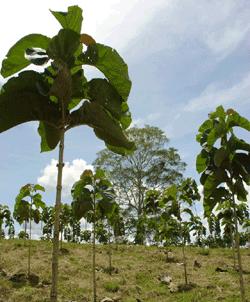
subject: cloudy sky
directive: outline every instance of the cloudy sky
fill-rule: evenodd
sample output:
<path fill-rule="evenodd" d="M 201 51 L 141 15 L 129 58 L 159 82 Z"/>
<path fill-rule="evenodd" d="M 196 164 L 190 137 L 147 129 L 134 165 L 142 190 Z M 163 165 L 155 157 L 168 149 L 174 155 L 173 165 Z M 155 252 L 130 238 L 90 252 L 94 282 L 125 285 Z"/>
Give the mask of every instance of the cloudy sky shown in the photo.
<path fill-rule="evenodd" d="M 217 105 L 222 104 L 226 107 L 232 107 L 250 119 L 250 67 L 249 63 L 250 47 L 250 2 L 246 0 L 154 0 L 108 0 L 64 1 L 54 0 L 32 1 L 28 0 L 20 1 L 9 0 L 1 2 L 0 35 L 1 46 L 0 55 L 1 61 L 11 46 L 23 36 L 32 33 L 42 33 L 48 36 L 56 35 L 60 27 L 48 9 L 66 11 L 68 5 L 77 4 L 83 8 L 84 17 L 83 32 L 89 33 L 99 42 L 116 48 L 128 64 L 133 85 L 129 101 L 130 108 L 133 115 L 134 123 L 140 126 L 147 124 L 158 126 L 165 131 L 170 140 L 170 145 L 178 149 L 183 159 L 188 165 L 186 176 L 199 177 L 195 171 L 195 158 L 200 149 L 195 140 L 195 135 L 200 124 Z M 49 204 L 54 204 L 55 194 L 56 166 L 57 151 L 41 154 L 39 150 L 40 143 L 35 122 L 19 126 L 0 135 L 0 203 L 6 203 L 12 206 L 19 189 L 23 184 L 39 182 L 47 187 L 46 200 Z M 68 193 L 73 182 L 77 180 L 82 170 L 93 162 L 97 152 L 103 148 L 104 144 L 94 136 L 91 129 L 81 127 L 67 133 L 66 142 L 64 180 L 65 189 L 63 195 L 64 201 L 70 201 Z M 245 138 L 249 140 L 249 134 L 245 133 Z"/>

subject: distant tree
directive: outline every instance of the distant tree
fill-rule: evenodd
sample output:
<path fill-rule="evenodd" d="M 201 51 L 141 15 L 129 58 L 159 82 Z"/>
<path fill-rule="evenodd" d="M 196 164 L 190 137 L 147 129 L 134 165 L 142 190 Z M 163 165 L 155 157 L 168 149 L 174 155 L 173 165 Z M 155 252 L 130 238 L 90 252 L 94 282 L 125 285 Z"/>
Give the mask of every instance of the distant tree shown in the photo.
<path fill-rule="evenodd" d="M 0 203 L 0 239 L 3 238 L 5 238 L 5 233 L 3 227 L 4 223 L 5 225 L 5 227 L 10 226 L 11 222 L 12 222 L 11 213 L 8 206 L 6 205 L 1 205 Z"/>
<path fill-rule="evenodd" d="M 46 206 L 42 209 L 41 220 L 43 223 L 42 233 L 43 235 L 43 239 L 47 240 L 51 240 L 52 238 L 53 233 L 54 217 L 54 207 L 50 206 Z"/>
<path fill-rule="evenodd" d="M 81 242 L 83 241 L 87 243 L 89 243 L 91 239 L 91 230 L 82 230 L 80 234 L 80 238 Z"/>
<path fill-rule="evenodd" d="M 60 243 L 60 247 L 62 250 L 63 234 L 65 231 L 65 230 L 69 225 L 73 218 L 71 206 L 68 204 L 62 204 L 61 207 L 60 215 L 60 219 L 59 230 L 61 234 Z"/>
<path fill-rule="evenodd" d="M 197 140 L 200 144 L 202 149 L 200 153 L 197 157 L 196 166 L 198 172 L 202 174 L 200 180 L 204 188 L 204 205 L 205 213 L 208 217 L 218 203 L 219 204 L 225 199 L 230 200 L 230 205 L 233 210 L 235 233 L 235 238 L 238 260 L 241 297 L 242 302 L 246 301 L 240 249 L 239 242 L 238 222 L 237 211 L 237 203 L 236 198 L 242 202 L 246 202 L 248 193 L 244 185 L 250 185 L 250 144 L 236 136 L 234 129 L 237 127 L 250 131 L 250 121 L 240 115 L 232 109 L 225 111 L 223 107 L 219 106 L 216 111 L 209 114 L 209 118 L 200 126 Z"/>
<path fill-rule="evenodd" d="M 23 230 L 21 230 L 18 234 L 18 238 L 21 239 L 29 239 L 29 235 Z"/>
<path fill-rule="evenodd" d="M 42 195 L 37 191 L 45 191 L 44 187 L 43 187 L 38 184 L 27 184 L 21 188 L 19 193 L 16 198 L 14 209 L 14 213 L 13 215 L 19 224 L 21 224 L 25 221 L 29 221 L 29 235 L 28 258 L 28 278 L 30 275 L 30 271 L 31 251 L 31 222 L 40 223 L 42 210 L 45 206 L 45 204 L 42 200 Z"/>
<path fill-rule="evenodd" d="M 185 163 L 181 159 L 176 149 L 167 147 L 168 140 L 164 132 L 158 128 L 146 125 L 144 128 L 131 128 L 126 132 L 128 137 L 135 142 L 137 149 L 133 154 L 125 156 L 116 155 L 107 149 L 102 150 L 97 154 L 97 158 L 94 162 L 94 166 L 105 170 L 113 184 L 117 195 L 118 201 L 123 207 L 129 208 L 130 216 L 136 217 L 133 221 L 137 234 L 135 234 L 135 243 L 143 244 L 145 237 L 145 225 L 143 224 L 145 211 L 145 194 L 148 189 L 152 189 L 163 188 L 179 181 L 182 177 L 182 173 L 185 168 Z"/>

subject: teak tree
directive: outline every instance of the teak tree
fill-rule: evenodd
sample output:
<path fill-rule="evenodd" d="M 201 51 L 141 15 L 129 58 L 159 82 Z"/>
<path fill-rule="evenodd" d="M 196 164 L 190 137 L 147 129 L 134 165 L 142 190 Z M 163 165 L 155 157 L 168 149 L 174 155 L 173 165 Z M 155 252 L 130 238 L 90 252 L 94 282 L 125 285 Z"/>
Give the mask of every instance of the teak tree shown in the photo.
<path fill-rule="evenodd" d="M 238 259 L 241 297 L 242 302 L 246 302 L 240 250 L 239 243 L 239 239 L 236 196 L 239 201 L 246 202 L 248 193 L 244 185 L 250 185 L 250 144 L 243 140 L 238 138 L 235 134 L 234 128 L 237 127 L 250 131 L 250 121 L 240 115 L 232 109 L 225 111 L 223 107 L 219 106 L 216 111 L 209 114 L 209 118 L 200 126 L 197 140 L 203 149 L 197 157 L 196 166 L 198 172 L 202 174 L 200 180 L 204 188 L 204 204 L 205 214 L 208 216 L 217 204 L 222 202 L 229 193 L 230 197 L 230 203 L 233 210 L 235 233 L 235 240 Z"/>
<path fill-rule="evenodd" d="M 22 38 L 10 49 L 2 63 L 1 75 L 6 78 L 13 75 L 27 67 L 31 64 L 35 65 L 44 66 L 44 70 L 40 72 L 29 70 L 22 71 L 16 76 L 11 78 L 3 85 L 0 96 L 0 133 L 22 123 L 33 121 L 39 121 L 38 131 L 41 137 L 41 151 L 49 151 L 56 148 L 59 143 L 59 153 L 55 211 L 54 233 L 52 259 L 52 273 L 51 302 L 57 301 L 59 233 L 59 220 L 61 200 L 63 162 L 64 156 L 64 139 L 66 131 L 76 126 L 85 125 L 92 127 L 97 137 L 105 141 L 107 147 L 118 153 L 124 154 L 134 149 L 134 144 L 128 140 L 123 131 L 131 124 L 131 117 L 127 103 L 127 99 L 131 88 L 131 82 L 129 78 L 127 65 L 113 48 L 97 43 L 92 37 L 86 34 L 81 34 L 82 16 L 82 10 L 77 6 L 70 6 L 67 12 L 51 12 L 63 28 L 52 38 L 39 34 L 31 34 Z M 105 78 L 87 80 L 84 75 L 83 65 L 90 65 L 96 67 L 104 74 Z"/>
<path fill-rule="evenodd" d="M 97 302 L 96 285 L 96 273 L 95 275 L 96 267 L 95 255 L 96 253 L 96 231 L 97 221 L 109 217 L 113 210 L 116 205 L 114 201 L 115 193 L 111 183 L 106 177 L 104 171 L 98 168 L 94 174 L 91 170 L 85 170 L 82 174 L 79 181 L 74 184 L 72 190 L 72 195 L 73 199 L 72 206 L 73 212 L 75 217 L 79 219 L 84 218 L 90 223 L 92 223 L 93 235 L 93 261 L 92 265 L 93 277 L 93 301 Z"/>
<path fill-rule="evenodd" d="M 30 275 L 31 252 L 31 227 L 32 219 L 36 223 L 40 223 L 42 210 L 45 206 L 45 204 L 42 200 L 42 195 L 37 191 L 45 191 L 44 187 L 43 187 L 38 184 L 27 184 L 21 188 L 19 193 L 16 198 L 16 202 L 14 208 L 14 213 L 13 215 L 20 225 L 25 221 L 29 221 L 29 234 L 28 257 L 28 278 Z"/>
<path fill-rule="evenodd" d="M 188 178 L 183 180 L 181 184 L 177 185 L 173 185 L 166 189 L 163 196 L 164 203 L 168 204 L 170 200 L 174 206 L 172 211 L 173 215 L 177 218 L 180 224 L 180 230 L 182 242 L 182 247 L 183 261 L 185 284 L 188 285 L 187 272 L 187 267 L 185 251 L 186 242 L 189 237 L 190 228 L 191 224 L 182 216 L 189 214 L 193 218 L 193 214 L 191 208 L 194 202 L 200 199 L 200 197 L 197 186 L 196 181 L 190 178 Z"/>

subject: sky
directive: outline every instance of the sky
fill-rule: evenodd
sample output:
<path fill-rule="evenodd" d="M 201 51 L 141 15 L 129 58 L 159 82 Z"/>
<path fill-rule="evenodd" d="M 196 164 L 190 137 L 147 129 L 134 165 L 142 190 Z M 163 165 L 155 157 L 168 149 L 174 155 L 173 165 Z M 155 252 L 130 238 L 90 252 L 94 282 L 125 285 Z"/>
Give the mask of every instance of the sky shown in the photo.
<path fill-rule="evenodd" d="M 176 148 L 188 166 L 185 175 L 199 180 L 199 176 L 195 170 L 195 159 L 200 149 L 195 137 L 199 126 L 216 107 L 221 104 L 226 108 L 233 108 L 245 117 L 250 118 L 250 67 L 249 63 L 250 45 L 250 0 L 198 0 L 127 0 L 98 0 L 72 1 L 46 0 L 33 2 L 29 0 L 21 1 L 1 1 L 0 36 L 1 45 L 0 52 L 0 62 L 4 58 L 10 48 L 17 40 L 30 33 L 41 33 L 51 37 L 57 34 L 60 26 L 48 10 L 65 11 L 69 5 L 79 5 L 83 10 L 84 19 L 82 31 L 93 36 L 97 42 L 111 46 L 117 50 L 128 64 L 130 77 L 132 81 L 132 90 L 128 101 L 133 119 L 133 125 L 142 126 L 146 124 L 160 127 L 170 139 L 169 146 Z M 0 203 L 7 204 L 12 208 L 20 187 L 28 183 L 38 182 L 46 187 L 45 201 L 49 204 L 54 204 L 55 196 L 57 150 L 47 153 L 40 153 L 40 143 L 36 123 L 26 123 L 0 134 Z M 70 202 L 70 188 L 85 168 L 89 168 L 96 157 L 96 153 L 105 147 L 103 142 L 96 138 L 90 128 L 80 127 L 69 131 L 66 136 L 63 202 Z M 243 137 L 249 141 L 249 133 L 243 133 Z M 95 71 L 89 70 L 88 75 L 92 75 Z M 0 78 L 0 84 L 4 80 Z"/>

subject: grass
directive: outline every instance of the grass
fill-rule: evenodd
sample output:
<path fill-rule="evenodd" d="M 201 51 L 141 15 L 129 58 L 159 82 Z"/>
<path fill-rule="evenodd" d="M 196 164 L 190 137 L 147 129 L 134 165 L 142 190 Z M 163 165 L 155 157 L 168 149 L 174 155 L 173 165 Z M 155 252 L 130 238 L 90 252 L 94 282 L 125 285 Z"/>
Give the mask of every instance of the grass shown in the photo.
<path fill-rule="evenodd" d="M 132 246 L 119 246 L 118 250 L 113 249 L 113 266 L 119 269 L 111 276 L 104 272 L 108 265 L 108 247 L 98 245 L 96 258 L 97 268 L 97 289 L 98 301 L 105 297 L 118 298 L 123 302 L 135 302 L 137 298 L 144 302 L 211 302 L 215 301 L 240 302 L 238 275 L 233 269 L 223 273 L 215 272 L 217 266 L 234 265 L 230 249 L 210 249 L 208 254 L 201 249 L 193 247 L 186 247 L 188 276 L 189 281 L 195 283 L 196 287 L 186 292 L 170 293 L 168 287 L 159 281 L 159 277 L 164 274 L 170 275 L 174 283 L 178 285 L 184 282 L 183 277 L 183 269 L 181 257 L 181 249 L 172 247 L 172 250 L 176 258 L 176 262 L 166 263 L 164 250 L 154 247 Z M 10 276 L 19 272 L 23 273 L 27 272 L 27 242 L 19 240 L 0 240 L 0 247 L 0 302 L 48 302 L 49 298 L 51 271 L 51 243 L 42 241 L 32 241 L 31 271 L 40 277 L 40 282 L 37 287 L 32 286 L 28 283 L 17 285 L 1 275 L 2 269 Z M 64 247 L 69 253 L 61 253 L 59 261 L 59 302 L 65 302 L 73 301 L 78 302 L 85 302 L 92 301 L 91 245 L 68 244 L 64 243 Z M 244 270 L 250 272 L 250 250 L 242 250 Z M 250 302 L 250 274 L 245 274 L 246 294 Z M 196 259 L 201 264 L 201 268 L 194 269 L 193 264 Z"/>

